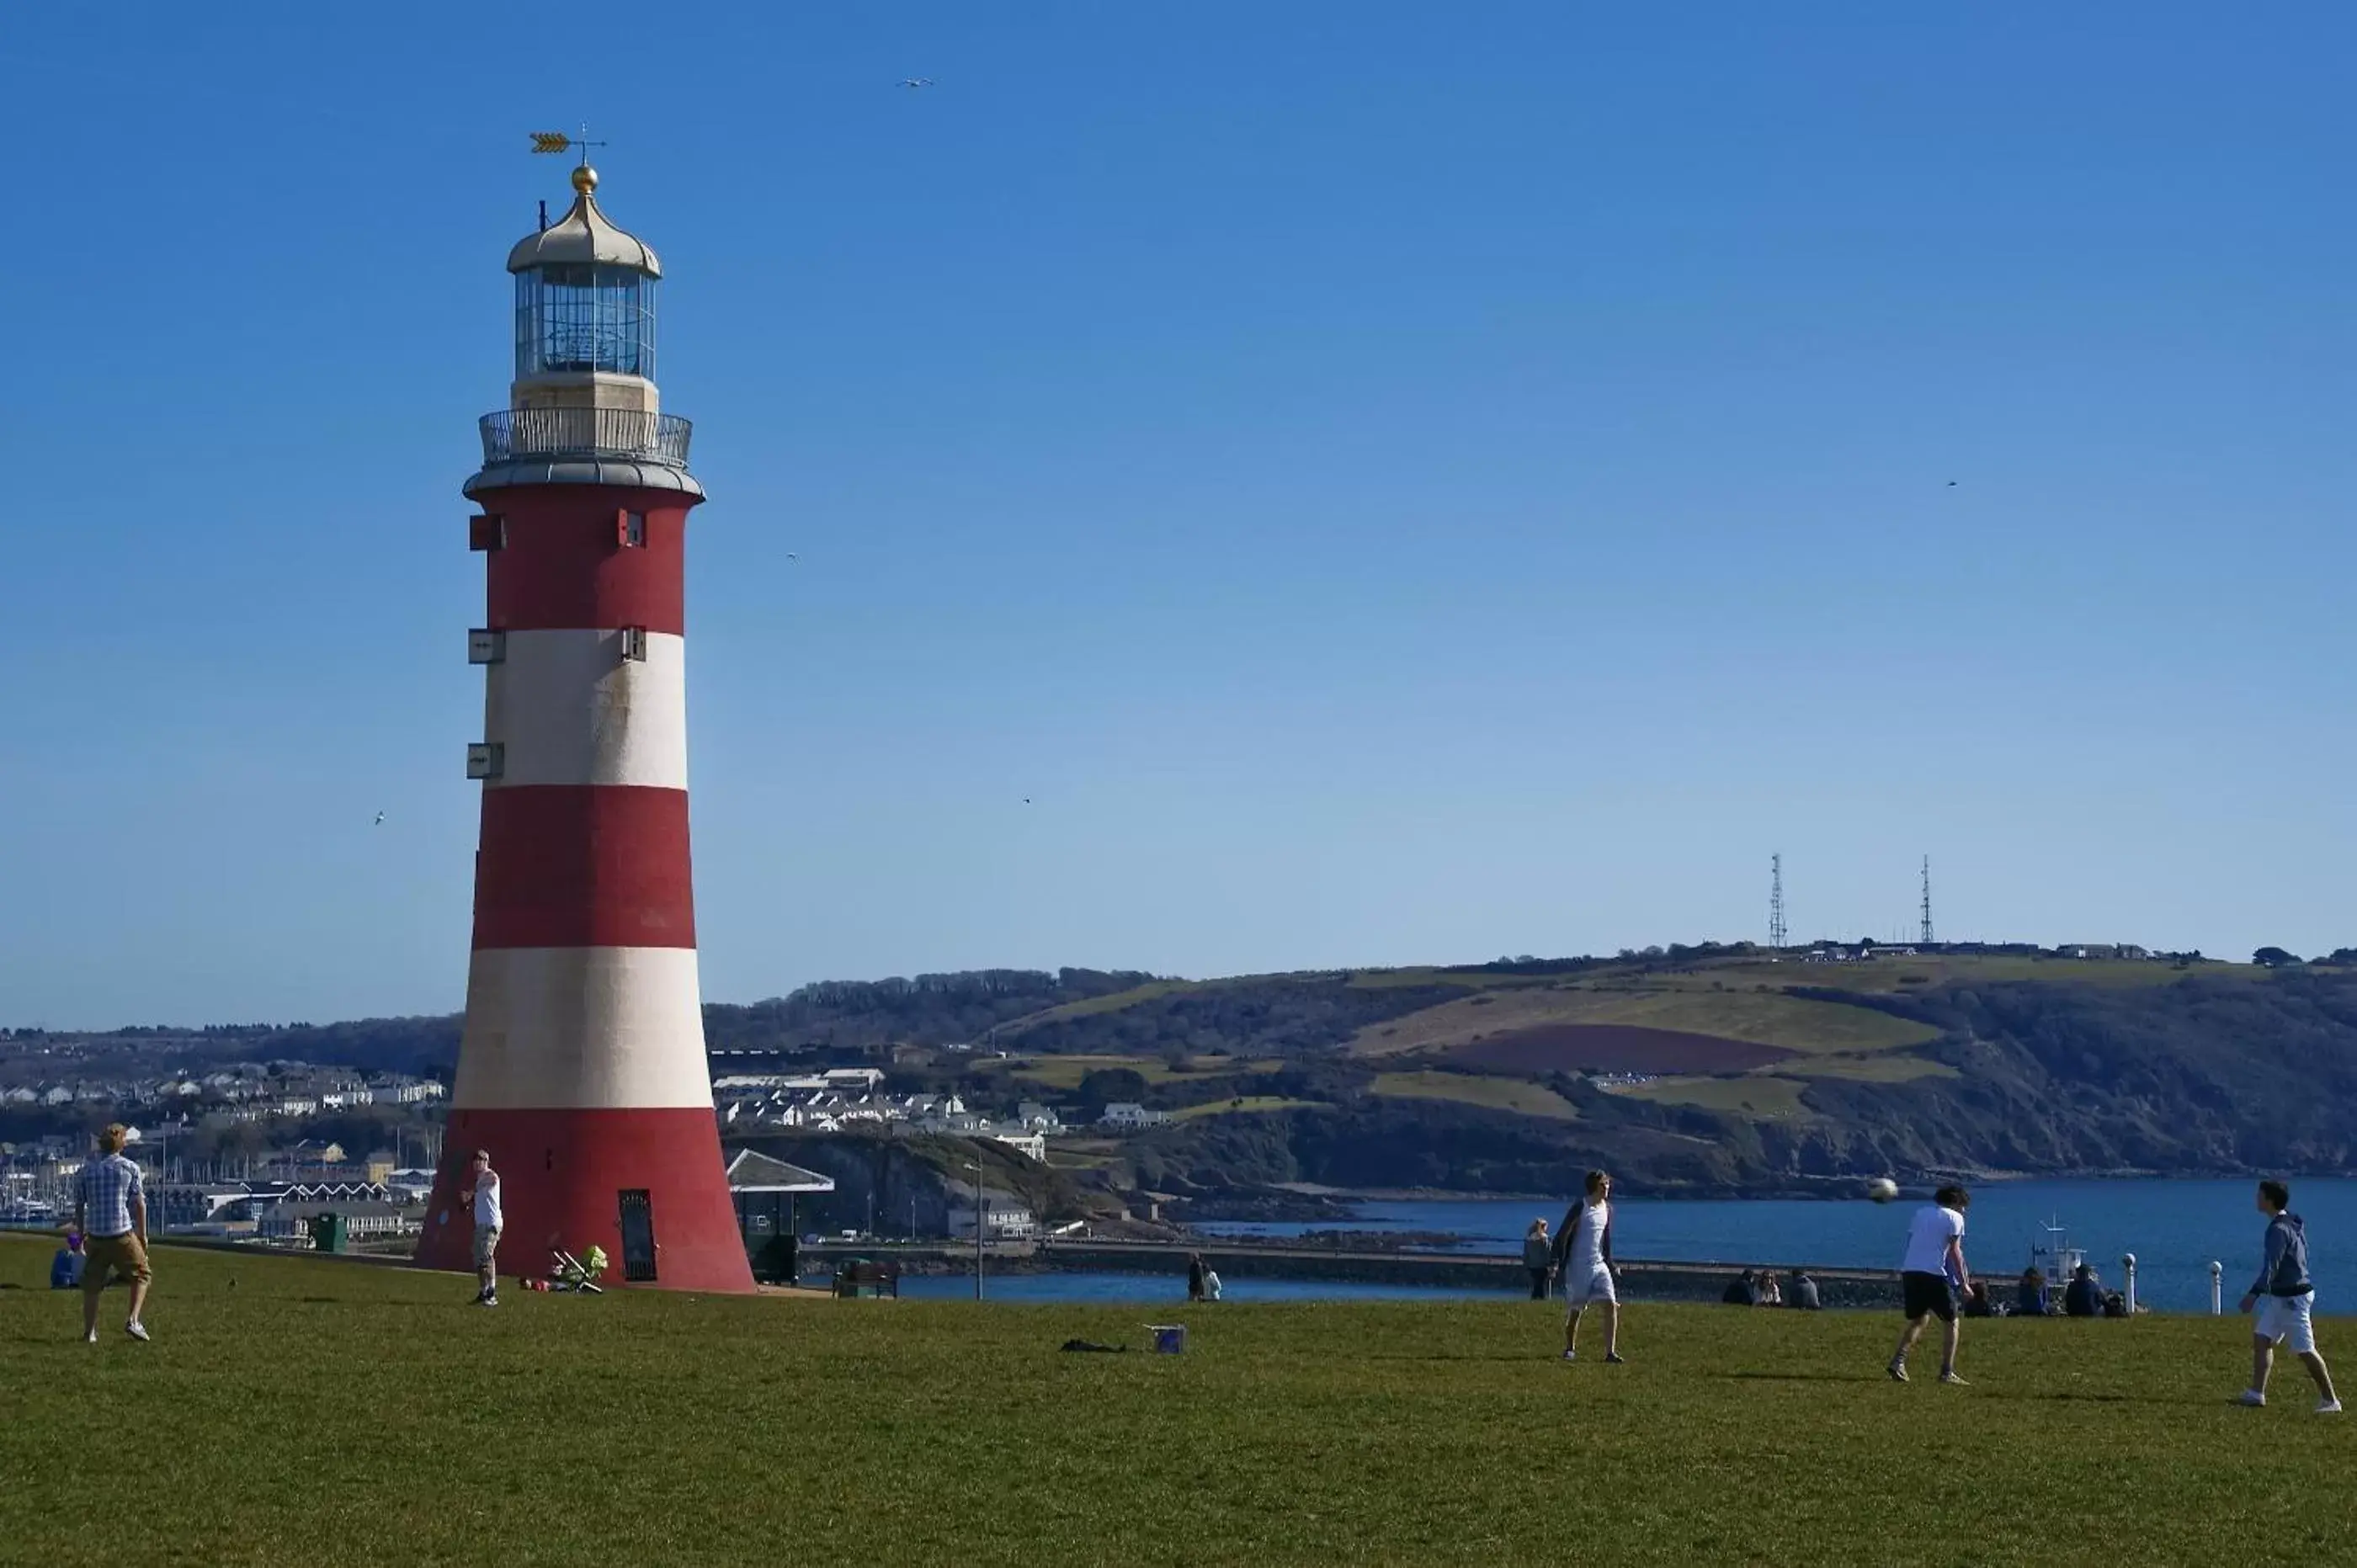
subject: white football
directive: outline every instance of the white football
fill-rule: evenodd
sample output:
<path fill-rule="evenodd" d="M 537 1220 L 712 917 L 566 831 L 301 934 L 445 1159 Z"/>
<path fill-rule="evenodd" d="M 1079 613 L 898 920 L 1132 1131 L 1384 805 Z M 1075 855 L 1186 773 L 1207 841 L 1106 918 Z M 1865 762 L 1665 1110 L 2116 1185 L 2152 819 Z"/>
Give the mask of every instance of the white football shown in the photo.
<path fill-rule="evenodd" d="M 1899 1187 L 1895 1181 L 1887 1177 L 1878 1177 L 1868 1181 L 1866 1189 L 1867 1195 L 1877 1203 L 1888 1203 L 1899 1196 Z"/>

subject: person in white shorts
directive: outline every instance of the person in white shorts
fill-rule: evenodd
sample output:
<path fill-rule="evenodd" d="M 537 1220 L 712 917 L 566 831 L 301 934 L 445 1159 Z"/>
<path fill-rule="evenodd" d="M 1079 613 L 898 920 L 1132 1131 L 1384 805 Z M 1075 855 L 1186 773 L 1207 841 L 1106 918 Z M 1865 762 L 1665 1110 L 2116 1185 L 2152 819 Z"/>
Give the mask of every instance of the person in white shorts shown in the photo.
<path fill-rule="evenodd" d="M 2303 1220 L 2288 1211 L 2288 1187 L 2279 1180 L 2265 1180 L 2258 1185 L 2257 1208 L 2269 1217 L 2261 1271 L 2240 1304 L 2240 1311 L 2249 1315 L 2256 1305 L 2252 1380 L 2238 1402 L 2246 1406 L 2263 1406 L 2276 1348 L 2280 1344 L 2299 1357 L 2319 1391 L 2319 1414 L 2342 1412 L 2325 1361 L 2316 1350 L 2312 1321 L 2314 1289 L 2309 1276 Z"/>
<path fill-rule="evenodd" d="M 1610 1177 L 1601 1170 L 1590 1170 L 1585 1177 L 1585 1195 L 1567 1210 L 1555 1240 L 1557 1253 L 1556 1272 L 1564 1282 L 1567 1304 L 1564 1361 L 1576 1361 L 1579 1323 L 1586 1306 L 1598 1304 L 1604 1318 L 1607 1363 L 1620 1364 L 1623 1360 L 1617 1348 L 1619 1305 L 1612 1268 Z"/>

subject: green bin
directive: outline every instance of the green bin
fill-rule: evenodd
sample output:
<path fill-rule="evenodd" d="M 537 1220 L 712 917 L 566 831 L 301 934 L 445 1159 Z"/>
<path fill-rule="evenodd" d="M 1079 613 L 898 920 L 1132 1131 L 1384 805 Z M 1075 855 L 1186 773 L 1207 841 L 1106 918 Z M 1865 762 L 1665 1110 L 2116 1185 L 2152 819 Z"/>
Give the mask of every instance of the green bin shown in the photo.
<path fill-rule="evenodd" d="M 332 1253 L 343 1253 L 349 1251 L 349 1228 L 347 1219 L 339 1213 L 326 1212 L 313 1216 L 309 1221 L 309 1230 L 316 1251 Z"/>

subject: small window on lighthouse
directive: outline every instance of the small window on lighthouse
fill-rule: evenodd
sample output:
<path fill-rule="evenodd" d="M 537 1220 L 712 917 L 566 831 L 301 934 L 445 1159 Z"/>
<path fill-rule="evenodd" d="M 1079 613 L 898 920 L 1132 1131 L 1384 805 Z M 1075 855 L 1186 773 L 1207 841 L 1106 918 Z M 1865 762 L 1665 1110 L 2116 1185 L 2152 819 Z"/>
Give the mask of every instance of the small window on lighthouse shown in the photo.
<path fill-rule="evenodd" d="M 468 745 L 467 754 L 467 777 L 470 779 L 490 779 L 499 778 L 503 771 L 504 747 L 502 743 L 478 743 Z"/>
<path fill-rule="evenodd" d="M 642 627 L 627 627 L 621 629 L 620 639 L 621 659 L 627 661 L 643 661 L 647 658 L 646 644 L 646 628 Z"/>
<path fill-rule="evenodd" d="M 504 657 L 504 632 L 496 629 L 474 628 L 469 630 L 468 646 L 468 660 L 471 664 L 489 664 L 501 662 Z"/>
<path fill-rule="evenodd" d="M 646 542 L 646 522 L 644 513 L 636 511 L 624 511 L 618 514 L 617 542 L 623 547 L 643 547 Z"/>
<path fill-rule="evenodd" d="M 476 553 L 500 550 L 505 542 L 504 519 L 497 514 L 479 514 L 469 518 L 469 548 Z"/>

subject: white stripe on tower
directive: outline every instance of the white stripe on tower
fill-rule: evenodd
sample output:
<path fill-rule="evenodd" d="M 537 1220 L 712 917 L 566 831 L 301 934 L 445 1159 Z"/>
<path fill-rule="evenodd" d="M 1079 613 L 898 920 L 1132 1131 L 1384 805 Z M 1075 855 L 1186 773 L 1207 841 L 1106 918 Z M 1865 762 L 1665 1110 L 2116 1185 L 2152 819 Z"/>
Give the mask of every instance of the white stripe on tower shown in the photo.
<path fill-rule="evenodd" d="M 627 785 L 677 789 L 687 788 L 683 637 L 669 633 L 645 633 L 643 660 L 624 659 L 624 630 L 596 628 L 506 632 L 503 659 L 487 668 L 485 737 L 504 743 L 504 768 L 490 787 Z"/>
<path fill-rule="evenodd" d="M 466 1033 L 453 1102 L 471 1108 L 536 1109 L 678 1107 L 709 1109 L 713 1098 L 702 1043 L 697 955 L 692 947 L 490 948 L 476 951 L 470 967 Z"/>

